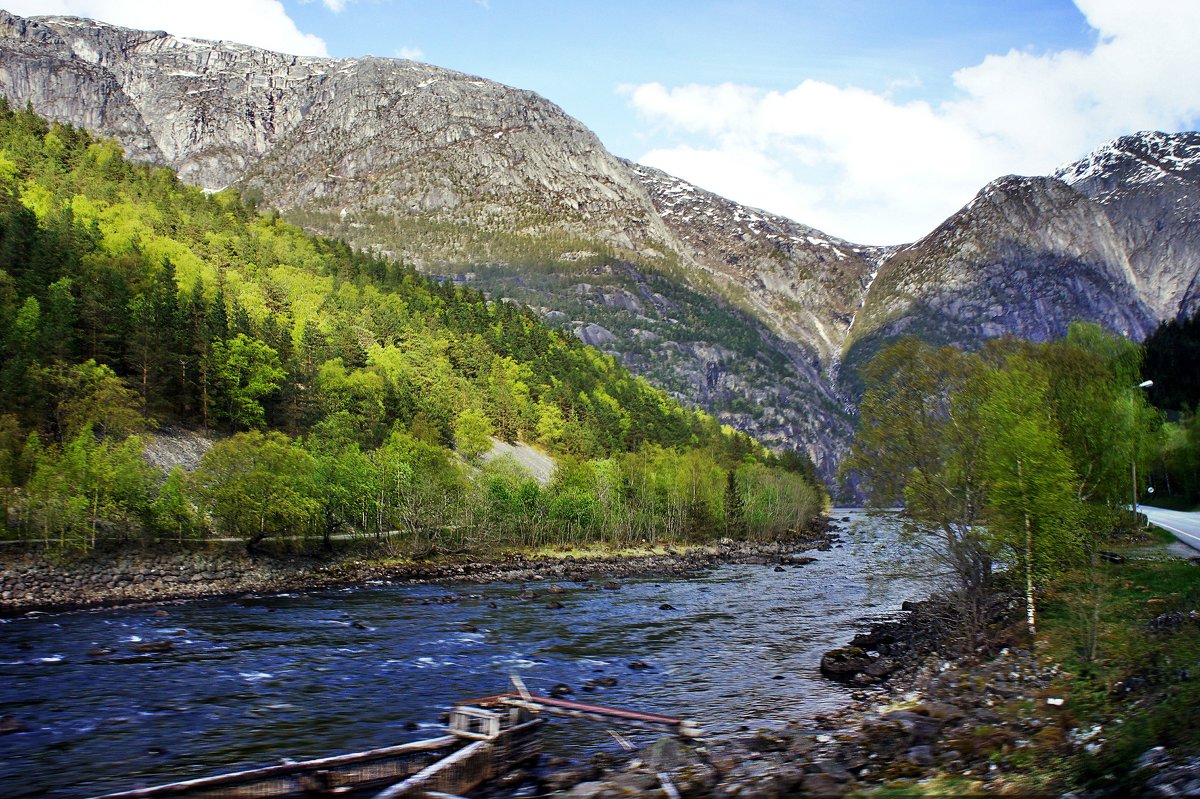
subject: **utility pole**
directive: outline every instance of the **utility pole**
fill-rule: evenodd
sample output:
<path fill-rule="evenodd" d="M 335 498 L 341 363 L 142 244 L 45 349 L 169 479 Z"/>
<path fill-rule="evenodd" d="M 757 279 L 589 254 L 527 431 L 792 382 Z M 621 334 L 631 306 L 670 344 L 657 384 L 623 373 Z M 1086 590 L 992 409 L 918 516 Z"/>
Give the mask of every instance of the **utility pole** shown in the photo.
<path fill-rule="evenodd" d="M 1136 531 L 1138 524 L 1138 487 L 1136 467 L 1137 445 L 1136 441 L 1134 445 L 1134 450 L 1131 461 L 1132 497 L 1133 519 L 1133 526 Z M 1142 390 L 1153 386 L 1153 380 L 1145 380 L 1134 387 Z"/>

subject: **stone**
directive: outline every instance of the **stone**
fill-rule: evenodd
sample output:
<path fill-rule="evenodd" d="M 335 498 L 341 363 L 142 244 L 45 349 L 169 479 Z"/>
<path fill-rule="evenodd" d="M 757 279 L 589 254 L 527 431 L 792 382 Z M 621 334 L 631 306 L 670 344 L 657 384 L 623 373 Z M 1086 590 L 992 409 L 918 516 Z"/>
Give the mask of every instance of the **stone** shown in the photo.
<path fill-rule="evenodd" d="M 966 713 L 956 705 L 944 702 L 926 701 L 913 707 L 912 711 L 944 722 L 951 723 L 959 721 L 966 717 Z"/>
<path fill-rule="evenodd" d="M 844 679 L 848 679 L 861 672 L 869 666 L 872 660 L 867 652 L 857 647 L 843 647 L 826 652 L 822 657 L 820 663 L 820 671 L 827 676 Z"/>
<path fill-rule="evenodd" d="M 159 641 L 151 641 L 138 643 L 133 647 L 133 651 L 140 653 L 163 653 L 172 651 L 174 648 L 174 643 L 169 640 L 161 640 Z"/>
<path fill-rule="evenodd" d="M 595 781 L 579 783 L 573 786 L 565 795 L 568 799 L 601 799 L 610 790 L 610 786 L 605 782 Z"/>
<path fill-rule="evenodd" d="M 664 772 L 671 771 L 684 765 L 688 759 L 678 739 L 673 736 L 660 736 L 645 754 L 643 759 L 650 768 L 658 772 Z"/>
<path fill-rule="evenodd" d="M 849 789 L 846 782 L 835 778 L 827 774 L 811 774 L 804 776 L 799 786 L 803 795 L 812 799 L 839 799 L 847 793 Z"/>
<path fill-rule="evenodd" d="M 892 659 L 887 657 L 882 657 L 872 660 L 863 670 L 864 673 L 872 677 L 881 678 L 888 676 L 894 672 L 899 668 L 899 663 Z"/>
<path fill-rule="evenodd" d="M 909 748 L 904 755 L 904 759 L 916 765 L 925 767 L 933 765 L 935 761 L 931 747 L 927 745 L 919 745 Z"/>

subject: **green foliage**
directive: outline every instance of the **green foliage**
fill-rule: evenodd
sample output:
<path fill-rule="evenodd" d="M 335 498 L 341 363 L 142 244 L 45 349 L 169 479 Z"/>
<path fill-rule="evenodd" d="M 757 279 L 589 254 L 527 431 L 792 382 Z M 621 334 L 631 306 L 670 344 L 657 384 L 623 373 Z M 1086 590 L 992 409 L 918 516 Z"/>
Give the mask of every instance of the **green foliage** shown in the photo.
<path fill-rule="evenodd" d="M 142 440 L 135 435 L 118 442 L 112 439 L 98 440 L 90 427 L 84 427 L 76 436 L 61 447 L 42 449 L 37 441 L 28 442 L 26 449 L 27 467 L 30 471 L 23 512 L 25 530 L 40 534 L 47 544 L 54 543 L 61 549 L 88 549 L 94 547 L 101 532 L 110 531 L 122 539 L 145 519 L 150 509 L 153 480 L 152 468 L 142 460 Z"/>
<path fill-rule="evenodd" d="M 98 534 L 127 518 L 126 530 L 178 539 L 210 529 L 260 540 L 309 533 L 396 536 L 409 546 L 475 546 L 520 536 L 537 519 L 546 538 L 625 540 L 708 536 L 724 529 L 726 476 L 746 461 L 776 464 L 758 443 L 679 403 L 568 333 L 548 328 L 528 309 L 352 249 L 347 243 L 311 237 L 276 214 L 260 215 L 229 190 L 211 196 L 179 182 L 169 170 L 127 163 L 116 143 L 0 105 L 0 478 L 15 489 L 24 525 L 63 545 L 93 545 Z M 161 421 L 237 434 L 214 447 L 192 481 L 175 474 L 133 490 L 81 478 Z M 486 465 L 480 479 L 450 454 L 451 445 L 476 469 L 493 435 L 510 442 L 535 442 L 577 465 L 548 489 Z M 670 311 L 696 324 L 720 315 L 711 301 L 688 301 Z M 752 325 L 735 324 L 720 335 L 754 350 L 758 334 Z M 549 253 L 591 246 L 566 239 L 542 242 L 533 259 L 544 266 Z M 765 516 L 758 532 L 783 530 L 786 513 Z M 615 257 L 602 247 L 585 266 L 602 266 Z M 655 292 L 664 287 L 660 275 L 642 277 Z M 439 236 L 435 226 L 412 235 Z"/>
<path fill-rule="evenodd" d="M 766 539 L 780 538 L 802 527 L 820 511 L 822 498 L 813 483 L 796 474 L 769 468 L 761 464 L 747 464 L 736 471 L 736 490 L 738 498 L 732 505 L 735 510 L 734 529 L 739 525 L 753 538 Z"/>
<path fill-rule="evenodd" d="M 310 454 L 281 434 L 254 431 L 238 434 L 214 445 L 205 455 L 194 475 L 194 485 L 197 495 L 206 505 L 220 531 L 245 538 L 249 547 L 254 547 L 268 537 L 303 536 L 312 528 L 319 506 L 316 462 Z"/>
<path fill-rule="evenodd" d="M 76 437 L 82 429 L 89 428 L 102 436 L 119 438 L 144 430 L 147 425 L 146 420 L 138 410 L 139 398 L 108 366 L 90 359 L 82 363 L 67 367 L 58 362 L 47 372 L 32 373 L 57 399 L 53 416 L 63 437 L 69 439 Z"/>
<path fill-rule="evenodd" d="M 945 555 L 955 575 L 962 613 L 970 629 L 981 630 L 993 584 L 992 563 L 999 556 L 1024 573 L 1031 627 L 1034 615 L 1034 591 L 1063 569 L 1096 553 L 1098 536 L 1108 531 L 1128 494 L 1130 467 L 1146 457 L 1157 421 L 1129 377 L 1136 376 L 1136 348 L 1092 326 L 1073 326 L 1067 340 L 1038 345 L 1007 340 L 990 343 L 981 353 L 965 353 L 949 347 L 937 349 L 908 337 L 883 350 L 863 371 L 867 388 L 862 405 L 862 424 L 847 468 L 863 475 L 874 503 L 889 504 L 901 498 L 912 517 L 942 530 Z"/>
<path fill-rule="evenodd" d="M 240 333 L 235 338 L 224 341 L 218 340 L 212 343 L 213 377 L 217 391 L 217 405 L 221 408 L 222 416 L 237 428 L 258 428 L 265 425 L 266 419 L 261 401 L 276 392 L 285 374 L 280 365 L 278 355 L 274 350 L 262 342 Z"/>
<path fill-rule="evenodd" d="M 1171 417 L 1172 422 L 1165 426 L 1157 451 L 1152 454 L 1153 484 L 1157 493 L 1150 499 L 1156 504 L 1188 509 L 1200 503 L 1200 427 L 1196 420 L 1196 410 L 1200 401 L 1200 310 L 1190 317 L 1165 322 L 1143 343 L 1144 357 L 1141 377 L 1155 381 L 1149 392 L 1150 400 Z"/>
<path fill-rule="evenodd" d="M 1166 411 L 1194 410 L 1200 401 L 1200 308 L 1190 317 L 1170 320 L 1162 323 L 1143 343 L 1143 358 L 1141 366 L 1141 378 L 1155 381 L 1148 395 L 1155 406 Z"/>
<path fill-rule="evenodd" d="M 1045 609 L 1043 635 L 1048 653 L 1062 666 L 1066 684 L 1056 689 L 1069 692 L 1072 713 L 1081 729 L 1094 724 L 1102 728 L 1102 736 L 1062 766 L 1080 789 L 1100 789 L 1115 795 L 1138 795 L 1148 774 L 1134 770 L 1137 760 L 1153 746 L 1193 750 L 1200 745 L 1200 729 L 1193 722 L 1200 695 L 1200 684 L 1194 678 L 1195 663 L 1200 662 L 1200 626 L 1186 621 L 1178 624 L 1154 625 L 1151 620 L 1164 614 L 1182 619 L 1200 607 L 1200 585 L 1195 564 L 1183 559 L 1130 558 L 1123 564 L 1104 564 L 1104 580 L 1109 586 L 1095 615 L 1104 644 L 1097 658 L 1090 649 L 1091 632 L 1081 618 L 1091 621 L 1091 589 L 1087 575 L 1075 571 L 1058 580 Z"/>
<path fill-rule="evenodd" d="M 194 507 L 188 497 L 185 471 L 177 465 L 169 473 L 151 506 L 152 528 L 164 537 L 182 540 L 195 534 L 199 529 L 199 524 Z"/>
<path fill-rule="evenodd" d="M 464 458 L 471 461 L 475 460 L 490 450 L 492 445 L 491 436 L 494 431 L 490 420 L 480 411 L 469 408 L 463 410 L 456 418 L 454 426 L 454 439 L 456 451 Z"/>

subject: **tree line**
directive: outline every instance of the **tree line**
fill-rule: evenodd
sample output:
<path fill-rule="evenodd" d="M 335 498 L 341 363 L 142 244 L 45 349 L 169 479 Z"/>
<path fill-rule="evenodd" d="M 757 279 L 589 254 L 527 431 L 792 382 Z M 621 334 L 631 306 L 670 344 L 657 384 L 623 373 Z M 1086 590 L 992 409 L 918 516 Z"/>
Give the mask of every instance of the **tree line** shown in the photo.
<path fill-rule="evenodd" d="M 521 539 L 536 524 L 551 539 L 774 534 L 785 524 L 800 525 L 823 500 L 806 458 L 773 456 L 752 439 L 678 403 L 567 333 L 550 329 L 529 309 L 417 273 L 409 266 L 354 250 L 342 242 L 310 236 L 273 213 L 260 213 L 229 190 L 209 195 L 180 183 L 171 170 L 129 163 L 115 143 L 0 103 L 0 485 L 7 491 L 10 525 L 57 547 L 89 548 L 104 540 L 233 532 L 253 540 L 290 535 L 377 534 L 399 530 L 414 540 L 450 537 L 458 544 Z M 219 439 L 195 474 L 157 474 L 139 457 L 147 437 L 162 424 L 204 427 Z M 510 464 L 481 465 L 492 438 L 533 443 L 554 454 L 563 465 L 552 484 L 543 488 Z"/>
<path fill-rule="evenodd" d="M 1145 485 L 1147 464 L 1154 459 L 1161 442 L 1161 418 L 1139 386 L 1141 353 L 1137 345 L 1090 324 L 1075 323 L 1063 340 L 1038 344 L 1010 339 L 992 341 L 976 352 L 932 346 L 913 338 L 902 339 L 881 352 L 863 371 L 866 384 L 860 431 L 846 468 L 862 475 L 873 503 L 903 503 L 909 516 L 936 531 L 960 618 L 971 641 L 986 628 L 1001 586 L 1019 586 L 1026 599 L 1026 622 L 1031 636 L 1036 629 L 1038 592 L 1067 569 L 1091 567 L 1092 579 L 1105 543 Z"/>
<path fill-rule="evenodd" d="M 1149 390 L 1149 400 L 1166 415 L 1162 433 L 1162 445 L 1150 464 L 1150 480 L 1155 492 L 1153 496 L 1156 502 L 1187 509 L 1200 505 L 1200 426 L 1196 419 L 1200 393 L 1200 309 L 1189 316 L 1163 322 L 1144 342 L 1143 378 L 1154 381 Z"/>

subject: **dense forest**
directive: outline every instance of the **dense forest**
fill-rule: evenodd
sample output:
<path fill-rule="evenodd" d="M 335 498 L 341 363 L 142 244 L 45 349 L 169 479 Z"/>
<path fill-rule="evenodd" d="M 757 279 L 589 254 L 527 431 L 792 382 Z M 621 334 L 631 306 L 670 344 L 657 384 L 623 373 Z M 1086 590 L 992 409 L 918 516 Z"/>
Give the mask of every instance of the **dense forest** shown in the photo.
<path fill-rule="evenodd" d="M 1167 420 L 1163 428 L 1162 445 L 1152 463 L 1151 484 L 1155 492 L 1152 498 L 1155 503 L 1188 509 L 1200 504 L 1200 426 L 1196 421 L 1197 406 L 1200 401 L 1200 310 L 1190 317 L 1164 322 L 1144 342 L 1143 378 L 1154 381 L 1149 390 L 1149 400 L 1166 414 Z"/>
<path fill-rule="evenodd" d="M 269 537 L 399 532 L 414 545 L 468 547 L 604 540 L 610 542 L 781 535 L 806 523 L 824 501 L 806 457 L 773 455 L 750 438 L 680 405 L 606 356 L 512 302 L 491 302 L 480 291 L 424 277 L 411 268 L 312 235 L 248 204 L 232 189 L 210 195 L 180 183 L 172 170 L 127 162 L 118 144 L 0 105 L 0 485 L 6 489 L 10 533 L 62 548 L 87 549 L 111 541 L 196 538 L 215 532 L 242 535 L 253 544 Z M 194 473 L 160 474 L 143 460 L 144 441 L 162 424 L 207 429 L 219 439 Z M 493 438 L 537 444 L 555 456 L 559 466 L 550 485 L 542 486 L 511 459 L 483 461 Z"/>

